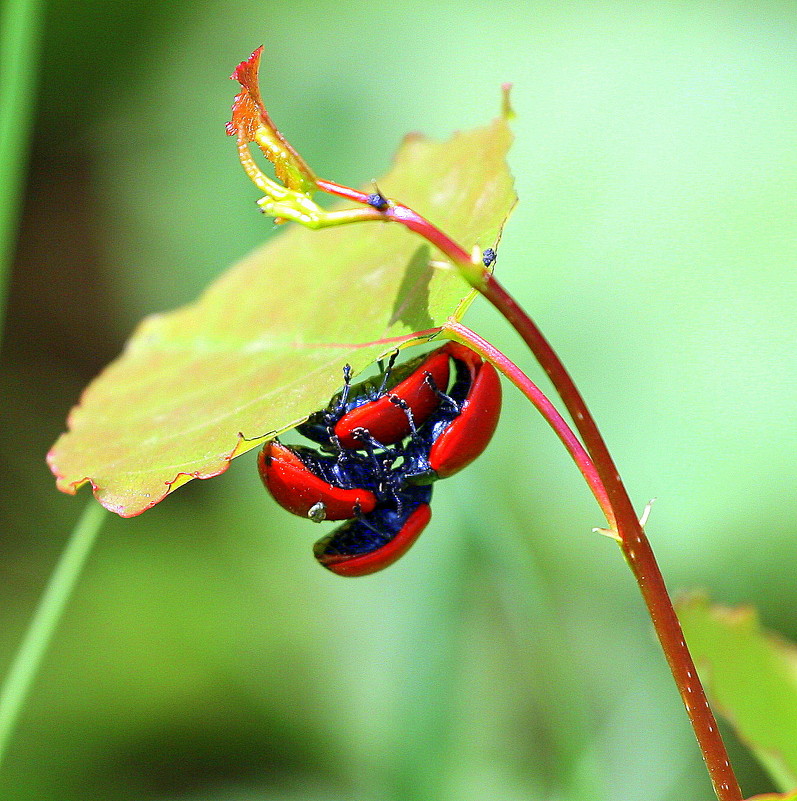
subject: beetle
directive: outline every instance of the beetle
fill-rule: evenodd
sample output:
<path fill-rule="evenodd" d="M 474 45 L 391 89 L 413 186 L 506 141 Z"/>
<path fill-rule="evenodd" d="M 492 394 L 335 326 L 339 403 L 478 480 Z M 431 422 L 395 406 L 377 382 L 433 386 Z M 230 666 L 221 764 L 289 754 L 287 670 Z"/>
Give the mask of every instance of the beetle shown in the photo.
<path fill-rule="evenodd" d="M 290 447 L 272 439 L 264 445 L 258 456 L 258 468 L 262 481 L 271 494 L 282 507 L 295 514 L 313 519 L 346 520 L 354 517 L 359 513 L 366 514 L 374 510 L 378 500 L 372 466 L 359 459 L 342 462 L 332 456 L 324 455 L 313 449 L 305 447 Z"/>
<path fill-rule="evenodd" d="M 356 385 L 351 385 L 351 369 L 347 364 L 344 370 L 344 386 L 342 391 L 332 398 L 327 408 L 313 414 L 297 429 L 300 433 L 329 450 L 346 449 L 362 449 L 364 445 L 360 432 L 368 432 L 370 440 L 385 446 L 400 442 L 435 412 L 440 400 L 434 387 L 446 387 L 449 381 L 449 358 L 443 347 L 409 361 L 397 368 L 393 368 L 397 352 L 392 356 L 379 386 L 375 388 L 372 379 Z M 427 373 L 432 376 L 433 386 L 426 378 Z"/>
<path fill-rule="evenodd" d="M 380 211 L 386 211 L 389 207 L 389 202 L 378 190 L 368 195 L 366 202 L 368 205 Z"/>
<path fill-rule="evenodd" d="M 427 418 L 410 442 L 405 471 L 405 480 L 416 483 L 427 483 L 451 476 L 469 464 L 485 450 L 495 431 L 500 415 L 502 396 L 500 379 L 493 365 L 466 346 L 451 341 L 440 349 L 454 360 L 456 374 L 452 388 L 448 394 L 441 390 L 432 377 L 425 380 L 436 392 L 440 400 L 436 411 Z"/>
<path fill-rule="evenodd" d="M 429 504 L 432 492 L 432 486 L 409 486 L 402 490 L 401 505 L 388 502 L 379 506 L 370 513 L 359 516 L 344 524 L 316 542 L 314 552 L 316 559 L 325 567 L 338 575 L 354 577 L 371 574 L 391 565 L 408 551 L 431 520 L 431 508 Z"/>
<path fill-rule="evenodd" d="M 348 370 L 343 391 L 299 429 L 321 441 L 334 455 L 324 454 L 307 447 L 288 447 L 274 440 L 265 444 L 257 461 L 262 480 L 279 504 L 293 513 L 313 519 L 343 520 L 370 513 L 378 504 L 392 498 L 401 512 L 401 490 L 408 484 L 427 484 L 454 474 L 475 459 L 487 447 L 497 425 L 501 403 L 501 383 L 493 366 L 464 345 L 450 342 L 435 351 L 411 361 L 394 371 L 399 379 L 392 392 L 385 390 L 392 361 L 379 388 L 374 391 L 370 384 L 351 386 Z M 450 358 L 455 365 L 455 381 L 446 395 Z M 429 411 L 428 397 L 432 397 L 436 405 Z M 410 435 L 406 446 L 400 443 Z"/>
<path fill-rule="evenodd" d="M 287 510 L 314 520 L 345 520 L 349 521 L 317 542 L 314 551 L 320 563 L 339 575 L 356 576 L 375 572 L 393 563 L 412 545 L 431 519 L 431 484 L 464 468 L 485 449 L 495 430 L 500 413 L 502 385 L 494 367 L 464 345 L 452 342 L 394 369 L 394 353 L 377 387 L 372 380 L 352 386 L 350 366 L 344 369 L 344 387 L 324 409 L 312 415 L 298 430 L 321 446 L 321 450 L 299 446 L 286 446 L 275 439 L 265 444 L 258 459 L 261 479 L 277 501 Z M 454 365 L 454 381 L 449 390 L 450 362 Z"/>

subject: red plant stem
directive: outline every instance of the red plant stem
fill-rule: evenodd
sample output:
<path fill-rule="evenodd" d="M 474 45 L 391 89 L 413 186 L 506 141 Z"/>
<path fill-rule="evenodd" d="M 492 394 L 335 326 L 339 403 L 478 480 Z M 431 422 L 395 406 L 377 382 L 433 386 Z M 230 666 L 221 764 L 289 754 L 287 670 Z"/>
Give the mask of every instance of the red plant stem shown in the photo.
<path fill-rule="evenodd" d="M 470 260 L 470 255 L 466 252 L 453 240 L 412 209 L 402 204 L 391 201 L 388 207 L 382 213 L 385 220 L 398 222 L 414 232 L 419 234 L 445 254 L 452 258 L 459 265 L 467 264 L 472 266 Z M 319 190 L 360 203 L 368 204 L 368 194 L 352 188 L 343 186 L 323 179 L 316 179 L 316 185 Z"/>
<path fill-rule="evenodd" d="M 470 329 L 455 320 L 451 319 L 445 324 L 443 331 L 454 339 L 466 345 L 494 364 L 532 403 L 550 425 L 570 454 L 583 476 L 605 516 L 610 527 L 615 528 L 614 513 L 604 486 L 592 461 L 580 441 L 556 408 L 547 397 L 525 373 L 503 353 Z"/>
<path fill-rule="evenodd" d="M 364 204 L 368 205 L 368 194 L 359 190 L 332 182 L 324 179 L 316 178 L 316 187 L 321 191 L 346 199 L 352 200 Z"/>
<path fill-rule="evenodd" d="M 493 276 L 486 270 L 478 270 L 465 250 L 427 220 L 405 206 L 391 202 L 389 208 L 383 212 L 385 219 L 401 223 L 437 247 L 456 264 L 469 282 L 486 297 L 517 331 L 548 375 L 572 418 L 603 485 L 616 522 L 617 541 L 636 579 L 700 747 L 718 801 L 743 801 L 743 797 L 696 670 L 651 547 L 602 436 L 579 391 L 556 353 L 533 321 Z M 368 194 L 324 180 L 317 180 L 317 189 L 358 202 L 368 204 Z"/>
<path fill-rule="evenodd" d="M 483 293 L 512 324 L 530 348 L 551 379 L 572 417 L 609 495 L 616 518 L 619 545 L 637 581 L 702 752 L 717 798 L 721 801 L 742 801 L 743 797 L 731 765 L 714 716 L 710 708 L 650 544 L 639 521 L 617 470 L 594 420 L 577 388 L 553 349 L 535 324 L 493 276 L 488 276 Z"/>

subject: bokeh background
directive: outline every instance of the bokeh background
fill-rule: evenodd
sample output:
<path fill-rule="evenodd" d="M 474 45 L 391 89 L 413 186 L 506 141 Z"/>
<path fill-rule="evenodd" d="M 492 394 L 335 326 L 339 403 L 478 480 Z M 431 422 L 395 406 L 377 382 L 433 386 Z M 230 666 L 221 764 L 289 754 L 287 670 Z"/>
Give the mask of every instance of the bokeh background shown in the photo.
<path fill-rule="evenodd" d="M 46 1 L 41 57 L 30 53 L 39 88 L 0 369 L 0 669 L 5 670 L 72 526 L 88 500 L 58 494 L 43 459 L 83 386 L 116 354 L 139 317 L 191 301 L 220 271 L 273 233 L 223 131 L 235 87 L 226 77 L 258 44 L 266 43 L 263 92 L 273 117 L 321 176 L 358 185 L 384 172 L 403 133 L 415 129 L 440 138 L 496 115 L 501 82 L 513 81 L 517 140 L 510 159 L 521 200 L 500 244 L 499 273 L 556 345 L 589 401 L 639 508 L 656 496 L 648 531 L 672 590 L 704 588 L 720 603 L 757 605 L 767 626 L 797 639 L 796 445 L 797 353 L 797 15 L 793 2 L 541 2 L 518 3 L 202 0 Z M 316 566 L 310 548 L 319 530 L 277 508 L 261 489 L 251 452 L 213 481 L 191 483 L 136 520 L 109 519 L 34 689 L 0 777 L 0 797 L 9 801 L 166 800 L 207 801 L 493 799 L 711 799 L 712 793 L 695 743 L 634 583 L 613 542 L 590 532 L 601 519 L 576 470 L 543 422 L 509 390 L 500 430 L 481 461 L 436 489 L 433 523 L 410 554 L 386 573 L 358 580 L 341 580 Z M 491 309 L 477 301 L 466 321 L 540 377 L 516 337 Z M 769 780 L 729 734 L 745 793 L 772 790 Z"/>

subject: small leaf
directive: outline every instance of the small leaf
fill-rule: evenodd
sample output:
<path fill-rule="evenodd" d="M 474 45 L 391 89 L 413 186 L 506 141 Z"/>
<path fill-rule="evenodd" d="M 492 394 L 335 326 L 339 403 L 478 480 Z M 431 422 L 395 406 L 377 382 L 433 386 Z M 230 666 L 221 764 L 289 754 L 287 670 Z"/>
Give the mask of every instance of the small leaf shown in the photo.
<path fill-rule="evenodd" d="M 249 59 L 240 63 L 230 77 L 241 84 L 242 90 L 234 99 L 232 109 L 232 119 L 227 125 L 227 134 L 237 136 L 240 147 L 254 141 L 260 146 L 264 154 L 274 165 L 276 177 L 288 188 L 304 193 L 310 193 L 315 188 L 315 177 L 306 163 L 283 136 L 273 123 L 263 103 L 258 84 L 258 75 L 263 46 L 254 51 Z"/>
<path fill-rule="evenodd" d="M 398 224 L 371 222 L 315 231 L 293 226 L 221 275 L 196 302 L 171 313 L 155 315 L 143 321 L 120 356 L 89 386 L 69 417 L 69 431 L 60 437 L 47 457 L 61 490 L 70 494 L 89 481 L 102 505 L 124 517 L 140 514 L 190 478 L 209 478 L 225 471 L 231 459 L 296 424 L 325 403 L 342 382 L 342 367 L 348 361 L 356 373 L 400 344 L 429 340 L 451 315 L 461 316 L 474 295 L 455 269 L 440 268 L 442 255 Z M 516 199 L 505 157 L 512 139 L 506 120 L 498 119 L 488 126 L 459 134 L 442 144 L 415 136 L 406 138 L 390 173 L 378 181 L 381 188 L 430 219 L 466 248 L 493 246 Z"/>
<path fill-rule="evenodd" d="M 797 787 L 797 647 L 761 629 L 755 610 L 746 606 L 734 609 L 711 605 L 703 594 L 689 596 L 678 603 L 678 613 L 689 646 L 713 703 L 734 728 L 739 736 L 755 754 L 782 790 L 789 791 Z M 780 798 L 780 796 L 760 796 L 756 798 Z"/>

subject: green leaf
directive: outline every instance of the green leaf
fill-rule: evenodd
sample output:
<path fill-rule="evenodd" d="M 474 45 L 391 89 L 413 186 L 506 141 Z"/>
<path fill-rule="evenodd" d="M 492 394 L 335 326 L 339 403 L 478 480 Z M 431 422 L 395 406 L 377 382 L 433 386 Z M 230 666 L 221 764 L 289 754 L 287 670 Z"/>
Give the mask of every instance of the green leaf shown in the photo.
<path fill-rule="evenodd" d="M 314 231 L 294 226 L 248 256 L 217 279 L 194 304 L 143 320 L 122 354 L 87 389 L 69 417 L 69 431 L 59 438 L 47 458 L 60 490 L 71 494 L 88 481 L 101 504 L 124 517 L 140 514 L 191 478 L 208 478 L 225 472 L 232 458 L 297 424 L 325 403 L 342 382 L 342 366 L 348 361 L 356 373 L 399 345 L 425 341 L 437 334 L 449 315 L 461 316 L 473 297 L 463 279 L 428 244 L 399 225 L 376 222 Z M 505 157 L 512 139 L 506 120 L 499 118 L 489 126 L 458 134 L 445 143 L 434 143 L 416 135 L 405 139 L 390 173 L 379 180 L 380 189 L 427 217 L 466 248 L 494 246 L 516 199 Z"/>
<path fill-rule="evenodd" d="M 797 647 L 761 629 L 756 612 L 750 607 L 729 608 L 712 605 L 703 594 L 686 597 L 678 603 L 678 614 L 689 646 L 713 704 L 731 724 L 739 736 L 755 754 L 781 789 L 787 791 L 797 788 Z M 763 796 L 757 798 L 777 798 L 781 796 Z"/>

